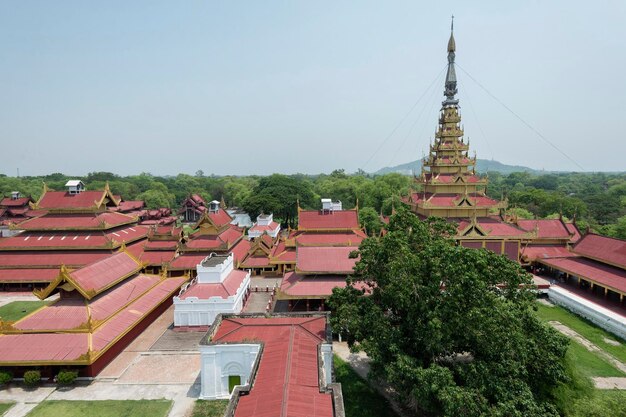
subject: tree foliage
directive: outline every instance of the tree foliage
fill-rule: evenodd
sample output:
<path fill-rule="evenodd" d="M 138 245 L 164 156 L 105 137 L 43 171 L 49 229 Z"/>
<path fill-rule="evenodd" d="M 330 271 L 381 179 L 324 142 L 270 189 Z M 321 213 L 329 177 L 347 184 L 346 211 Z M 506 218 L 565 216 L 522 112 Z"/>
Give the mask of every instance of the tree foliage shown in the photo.
<path fill-rule="evenodd" d="M 535 294 L 526 288 L 531 284 L 530 277 L 516 264 L 489 251 L 468 249 L 456 244 L 451 237 L 455 231 L 448 222 L 432 218 L 422 221 L 401 208 L 390 220 L 387 234 L 383 237 L 366 239 L 359 249 L 361 257 L 355 268 L 356 275 L 350 282 L 358 285 L 334 290 L 330 302 L 334 312 L 330 319 L 335 330 L 345 333 L 352 348 L 363 349 L 372 360 L 372 375 L 387 380 L 398 389 L 401 399 L 414 409 L 445 416 L 557 416 L 558 412 L 551 401 L 551 388 L 567 378 L 562 364 L 567 347 L 567 339 L 540 322 L 530 310 Z M 368 290 L 364 293 L 358 286 L 363 284 Z"/>

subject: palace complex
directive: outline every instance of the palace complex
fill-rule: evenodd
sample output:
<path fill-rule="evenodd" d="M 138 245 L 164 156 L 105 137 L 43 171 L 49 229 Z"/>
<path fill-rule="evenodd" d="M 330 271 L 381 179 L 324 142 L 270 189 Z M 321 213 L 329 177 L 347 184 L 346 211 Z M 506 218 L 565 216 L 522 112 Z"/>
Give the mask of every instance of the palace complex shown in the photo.
<path fill-rule="evenodd" d="M 38 368 L 48 377 L 63 368 L 78 369 L 82 376 L 94 377 L 161 313 L 174 303 L 174 332 L 208 330 L 199 347 L 201 354 L 202 399 L 232 398 L 235 416 L 309 415 L 316 416 L 343 416 L 341 388 L 333 382 L 331 337 L 326 302 L 335 287 L 344 287 L 358 260 L 358 248 L 367 235 L 359 220 L 359 208 L 344 209 L 341 202 L 322 197 L 318 210 L 303 210 L 298 203 L 296 229 L 283 229 L 273 214 L 260 214 L 253 225 L 248 214 L 238 209 L 227 210 L 223 200 L 206 202 L 199 194 L 188 195 L 175 216 L 169 208 L 148 209 L 143 201 L 126 201 L 111 192 L 108 184 L 101 190 L 87 190 L 80 180 L 71 180 L 61 192 L 46 188 L 37 201 L 14 192 L 0 201 L 0 288 L 4 291 L 29 291 L 48 304 L 15 321 L 0 320 L 0 366 L 23 370 Z M 476 156 L 470 157 L 470 146 L 462 127 L 455 69 L 456 42 L 452 33 L 447 46 L 448 63 L 444 95 L 435 136 L 412 193 L 401 200 L 419 217 L 439 216 L 456 225 L 458 244 L 474 249 L 487 249 L 517 262 L 533 273 L 547 278 L 541 289 L 559 283 L 583 297 L 600 299 L 622 309 L 626 292 L 626 241 L 580 232 L 574 223 L 558 219 L 521 219 L 507 211 L 508 201 L 494 199 L 485 194 L 489 179 L 476 173 Z M 276 294 L 267 287 L 267 310 L 282 313 L 274 315 L 243 314 L 257 282 L 270 277 Z"/>

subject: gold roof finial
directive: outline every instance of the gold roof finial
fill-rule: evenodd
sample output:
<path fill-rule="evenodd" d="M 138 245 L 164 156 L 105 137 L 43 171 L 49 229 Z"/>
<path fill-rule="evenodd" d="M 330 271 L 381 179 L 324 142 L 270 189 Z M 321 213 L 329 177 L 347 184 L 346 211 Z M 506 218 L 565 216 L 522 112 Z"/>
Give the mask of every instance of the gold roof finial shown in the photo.
<path fill-rule="evenodd" d="M 451 35 L 448 44 L 448 49 L 447 47 L 448 52 L 455 52 L 456 47 L 454 38 L 453 33 L 454 15 L 452 15 L 451 18 Z"/>

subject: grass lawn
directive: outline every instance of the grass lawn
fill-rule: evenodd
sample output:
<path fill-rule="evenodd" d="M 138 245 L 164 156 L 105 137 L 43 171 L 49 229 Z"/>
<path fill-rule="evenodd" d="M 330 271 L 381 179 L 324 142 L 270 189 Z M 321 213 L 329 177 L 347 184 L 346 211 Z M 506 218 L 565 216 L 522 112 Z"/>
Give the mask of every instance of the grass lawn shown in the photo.
<path fill-rule="evenodd" d="M 580 373 L 586 377 L 626 377 L 626 375 L 603 358 L 588 350 L 582 345 L 575 341 L 570 339 L 570 345 L 566 354 L 576 366 Z"/>
<path fill-rule="evenodd" d="M 11 408 L 14 404 L 15 403 L 9 402 L 0 402 L 0 416 L 4 415 L 5 412 Z"/>
<path fill-rule="evenodd" d="M 28 417 L 55 417 L 59 416 L 68 417 L 166 417 L 172 405 L 172 401 L 168 400 L 128 400 L 124 401 L 110 400 L 104 400 L 102 401 L 45 401 L 41 403 L 28 414 Z"/>
<path fill-rule="evenodd" d="M 344 361 L 335 355 L 334 362 L 336 381 L 341 383 L 346 417 L 397 417 L 397 416 L 386 399 L 373 389 Z"/>
<path fill-rule="evenodd" d="M 537 314 L 539 318 L 545 321 L 554 320 L 558 321 L 571 328 L 596 345 L 622 362 L 626 362 L 626 342 L 607 332 L 597 327 L 584 319 L 579 317 L 563 308 L 557 306 L 551 307 L 540 303 L 536 303 L 538 308 Z M 606 342 L 605 339 L 606 338 L 619 342 L 620 346 L 614 346 Z"/>
<path fill-rule="evenodd" d="M 45 301 L 15 301 L 0 307 L 0 317 L 5 321 L 16 321 L 20 319 L 43 306 L 47 304 Z"/>
<path fill-rule="evenodd" d="M 229 400 L 196 400 L 193 411 L 192 417 L 222 417 L 229 403 Z"/>

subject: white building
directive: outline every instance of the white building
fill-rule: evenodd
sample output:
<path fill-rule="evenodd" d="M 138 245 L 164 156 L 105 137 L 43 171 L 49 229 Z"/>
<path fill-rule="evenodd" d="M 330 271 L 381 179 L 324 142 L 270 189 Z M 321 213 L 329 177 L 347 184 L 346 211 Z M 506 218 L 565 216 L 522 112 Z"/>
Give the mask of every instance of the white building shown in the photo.
<path fill-rule="evenodd" d="M 342 203 L 341 201 L 337 201 L 333 202 L 331 199 L 327 198 L 322 198 L 321 200 L 322 206 L 322 210 L 325 211 L 341 211 L 342 209 Z"/>
<path fill-rule="evenodd" d="M 242 311 L 245 300 L 249 293 L 250 281 L 250 272 L 237 270 L 233 266 L 234 255 L 231 253 L 227 255 L 217 255 L 213 253 L 205 258 L 197 267 L 197 277 L 189 283 L 183 286 L 178 296 L 174 297 L 174 326 L 210 326 L 219 313 L 230 313 L 237 314 Z"/>
<path fill-rule="evenodd" d="M 280 224 L 274 221 L 273 220 L 273 214 L 262 214 L 257 217 L 257 221 L 248 231 L 248 235 L 250 239 L 253 239 L 261 236 L 265 233 L 273 238 L 277 237 L 280 231 Z"/>
<path fill-rule="evenodd" d="M 83 182 L 79 180 L 69 180 L 65 185 L 68 189 L 68 193 L 71 194 L 78 194 L 85 190 L 85 186 Z"/>

